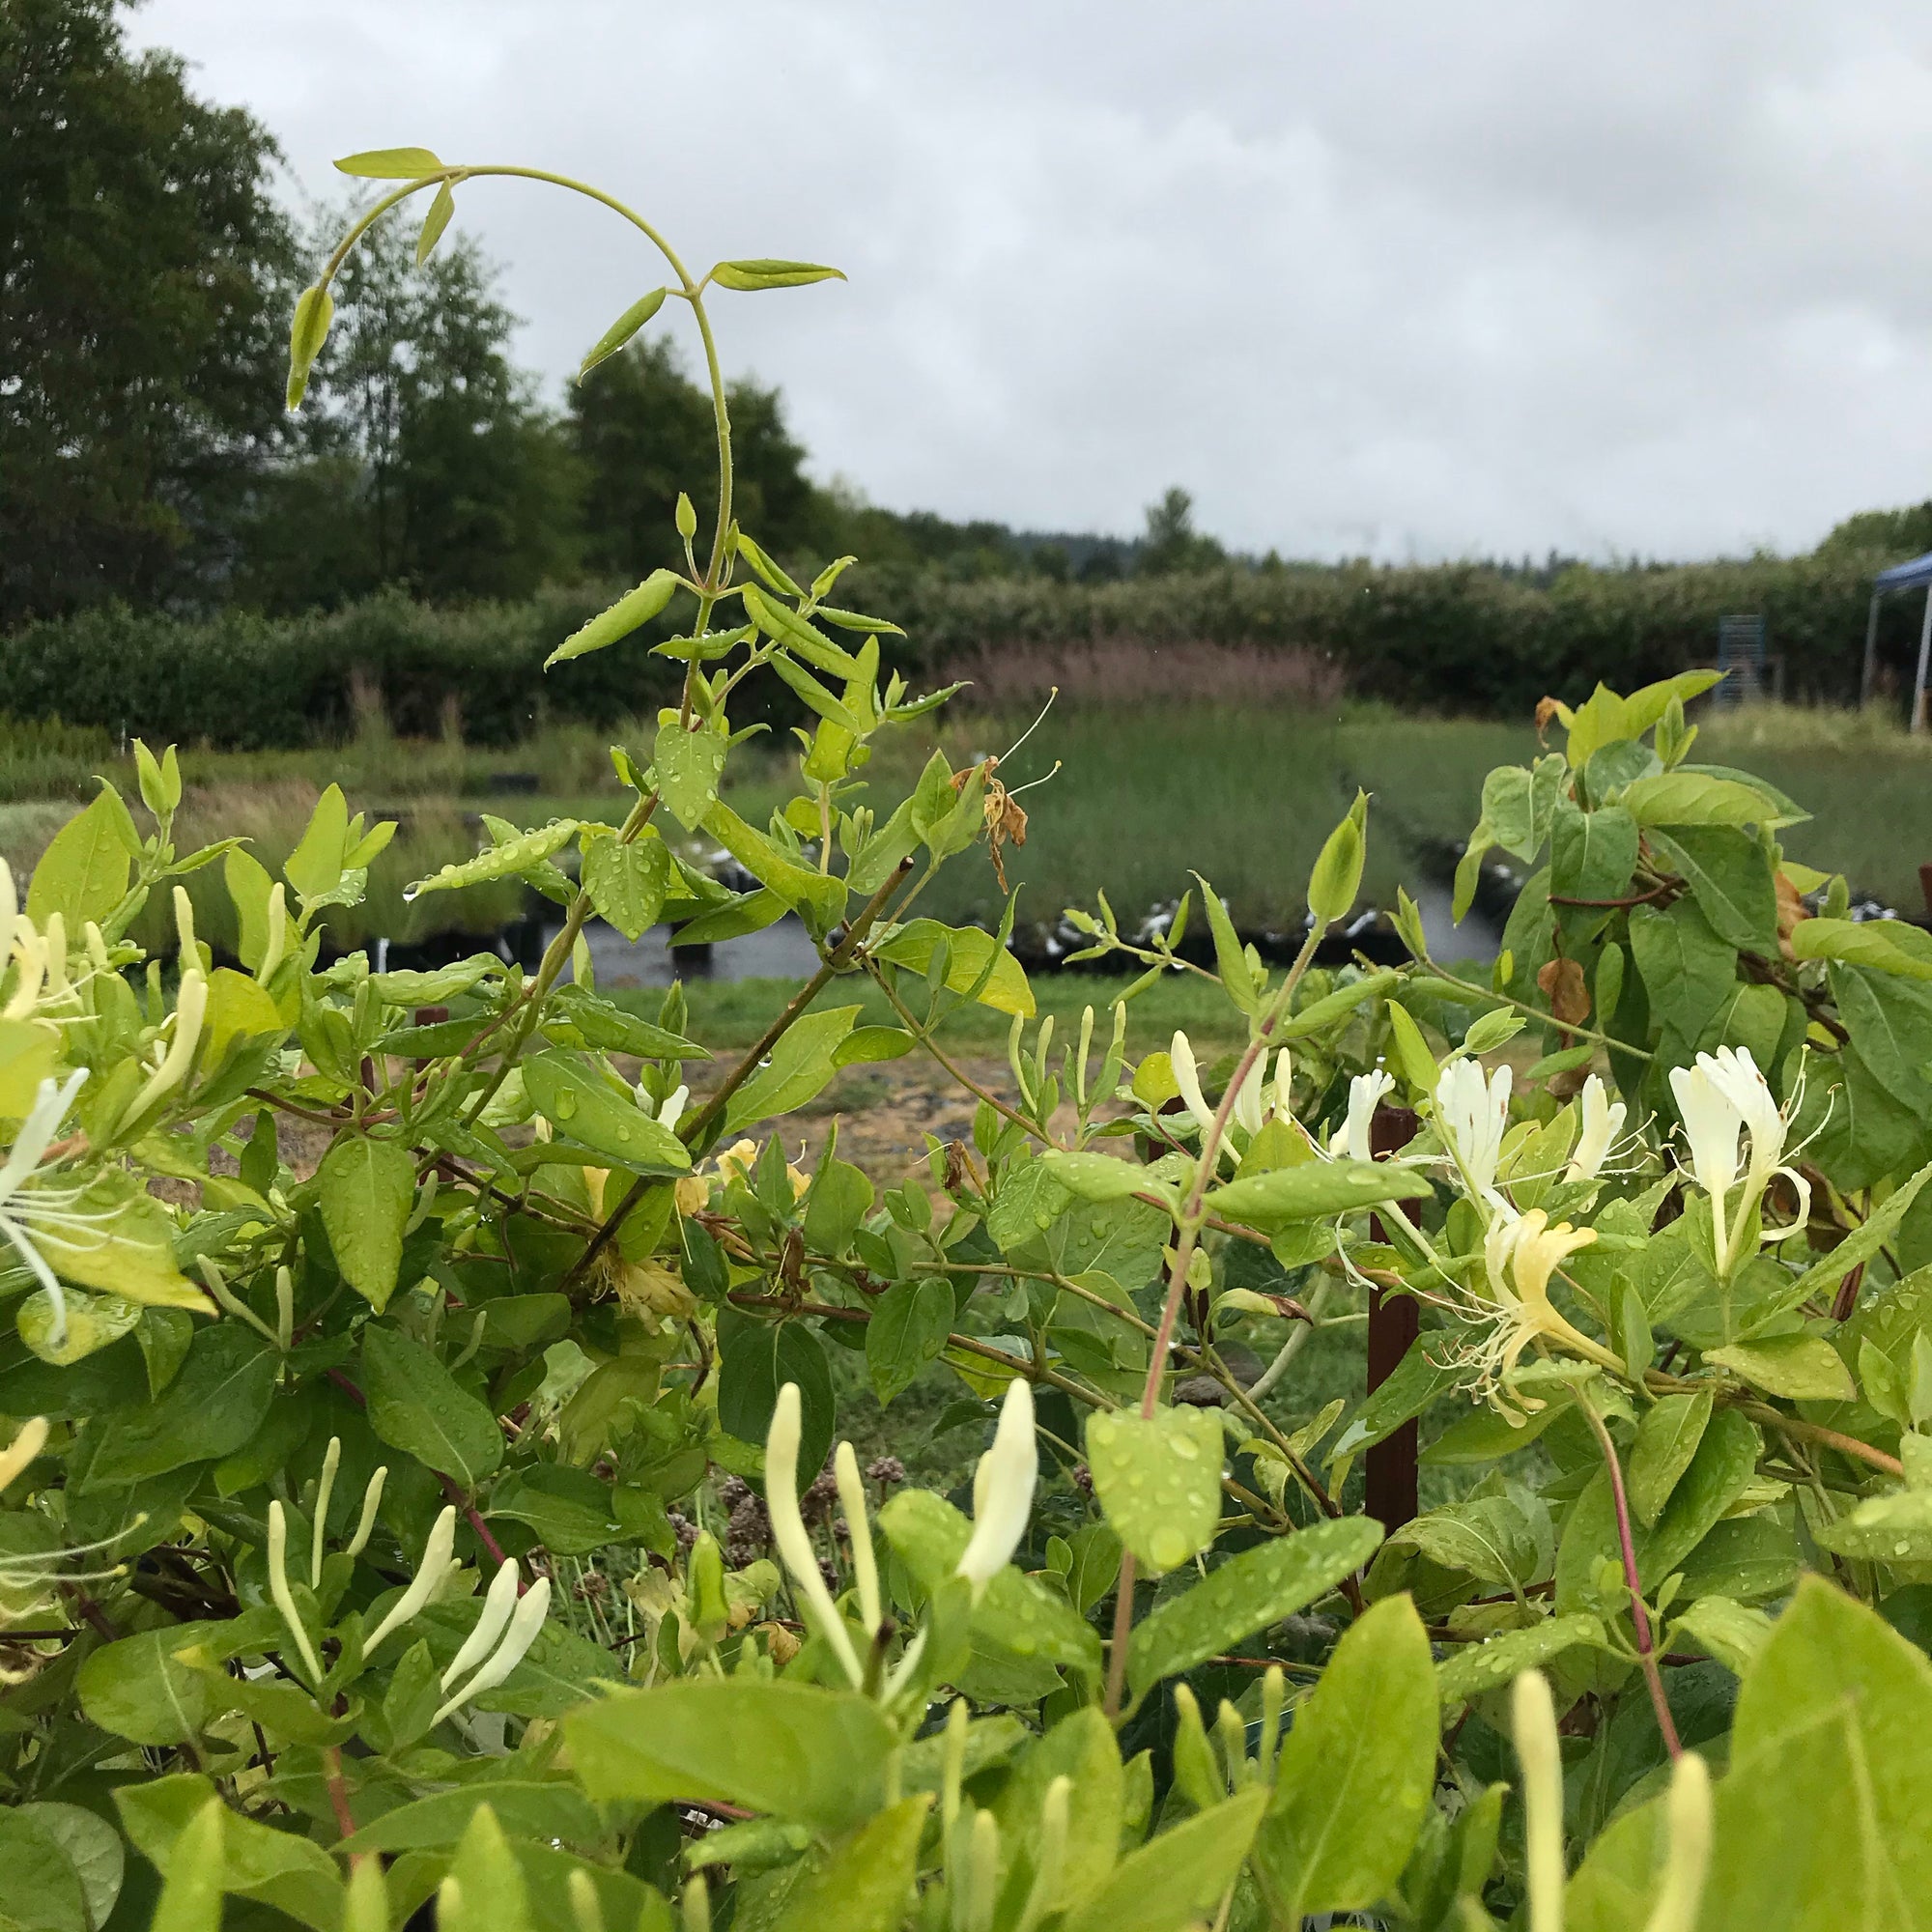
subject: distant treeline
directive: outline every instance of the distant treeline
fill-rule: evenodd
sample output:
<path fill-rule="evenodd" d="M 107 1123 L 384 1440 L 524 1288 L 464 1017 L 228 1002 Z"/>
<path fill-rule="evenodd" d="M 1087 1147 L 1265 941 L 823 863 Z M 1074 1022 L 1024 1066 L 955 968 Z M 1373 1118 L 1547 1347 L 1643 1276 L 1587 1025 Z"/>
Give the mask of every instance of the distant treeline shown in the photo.
<path fill-rule="evenodd" d="M 1246 647 L 1233 668 L 1236 687 L 1251 668 L 1258 699 L 1281 689 L 1348 693 L 1442 712 L 1525 717 L 1544 694 L 1579 700 L 1599 678 L 1624 689 L 1714 658 L 1718 618 L 1732 612 L 1763 613 L 1789 697 L 1836 703 L 1856 698 L 1872 557 L 1859 553 L 1641 570 L 1567 569 L 1546 586 L 1486 567 L 1257 569 L 1241 566 L 1096 584 L 1028 578 L 962 580 L 930 569 L 877 567 L 850 572 L 840 594 L 902 624 L 909 635 L 889 652 L 918 684 L 977 668 L 998 685 L 1001 661 L 1086 648 L 1085 700 L 1105 692 L 1107 646 L 1122 647 L 1122 696 L 1145 695 L 1149 655 L 1169 651 L 1184 685 L 1206 646 Z M 526 600 L 438 608 L 391 591 L 332 611 L 281 618 L 233 611 L 196 621 L 108 607 L 24 627 L 0 639 L 0 687 L 13 713 L 214 746 L 271 747 L 329 741 L 354 727 L 356 687 L 379 694 L 397 729 L 418 735 L 459 728 L 472 743 L 512 743 L 549 717 L 607 724 L 650 711 L 675 694 L 678 667 L 646 651 L 653 632 L 540 675 L 548 652 L 622 586 L 615 583 L 546 590 Z M 1917 602 L 1900 599 L 1881 631 L 1885 665 L 1894 676 L 1908 665 L 1917 633 Z M 1258 657 L 1295 654 L 1321 674 L 1286 686 L 1256 668 Z M 1232 680 L 1227 669 L 1204 678 L 1204 695 L 1225 702 Z M 789 717 L 779 692 L 771 722 Z"/>

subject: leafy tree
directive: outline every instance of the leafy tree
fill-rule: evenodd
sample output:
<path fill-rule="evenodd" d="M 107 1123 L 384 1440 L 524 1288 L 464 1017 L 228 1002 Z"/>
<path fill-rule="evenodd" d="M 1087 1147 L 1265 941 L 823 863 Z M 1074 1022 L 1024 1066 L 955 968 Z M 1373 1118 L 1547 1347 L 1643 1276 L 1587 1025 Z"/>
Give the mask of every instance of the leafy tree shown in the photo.
<path fill-rule="evenodd" d="M 576 469 L 566 441 L 507 353 L 516 319 L 496 295 L 496 271 L 469 239 L 454 235 L 419 269 L 409 236 L 382 226 L 341 272 L 336 322 L 317 368 L 301 460 L 284 466 L 262 492 L 242 589 L 247 601 L 281 610 L 331 604 L 394 582 L 429 600 L 524 596 L 575 563 Z"/>
<path fill-rule="evenodd" d="M 1178 486 L 1169 488 L 1158 502 L 1147 507 L 1146 527 L 1138 560 L 1138 570 L 1145 575 L 1169 575 L 1213 567 L 1225 559 L 1225 551 L 1217 541 L 1195 530 L 1193 520 L 1193 500 L 1189 493 Z"/>
<path fill-rule="evenodd" d="M 188 92 L 178 57 L 127 49 L 116 0 L 10 0 L 0 12 L 0 92 L 7 138 L 0 142 L 0 623 L 68 610 L 113 595 L 147 602 L 205 594 L 219 574 L 242 494 L 281 432 L 275 385 L 294 255 L 289 226 L 267 191 L 276 145 L 246 111 L 209 105 Z"/>
<path fill-rule="evenodd" d="M 689 379 L 675 346 L 663 336 L 639 341 L 598 366 L 573 389 L 568 433 L 584 476 L 582 523 L 584 562 L 595 570 L 627 575 L 679 560 L 673 520 L 677 496 L 687 492 L 703 518 L 714 514 L 717 497 L 716 433 L 711 399 Z M 781 392 L 743 377 L 726 388 L 734 452 L 734 497 L 741 520 L 781 556 L 836 549 L 850 518 L 846 507 L 804 474 L 806 452 L 785 424 Z"/>
<path fill-rule="evenodd" d="M 1818 547 L 1816 554 L 1823 558 L 1877 554 L 1900 560 L 1932 550 L 1932 501 L 1891 510 L 1874 510 L 1858 513 L 1838 523 Z"/>

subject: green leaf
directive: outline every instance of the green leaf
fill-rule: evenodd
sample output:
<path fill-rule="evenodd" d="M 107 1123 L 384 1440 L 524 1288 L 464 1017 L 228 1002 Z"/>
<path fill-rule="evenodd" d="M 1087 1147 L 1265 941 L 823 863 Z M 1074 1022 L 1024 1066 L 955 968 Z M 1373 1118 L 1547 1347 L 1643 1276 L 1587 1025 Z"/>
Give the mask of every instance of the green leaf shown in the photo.
<path fill-rule="evenodd" d="M 1134 1628 L 1128 1654 L 1128 1681 L 1137 1700 L 1161 1679 L 1183 1674 L 1213 1657 L 1236 1649 L 1246 1636 L 1309 1605 L 1368 1562 L 1381 1540 L 1380 1527 L 1365 1517 L 1322 1520 L 1285 1538 L 1265 1542 L 1230 1559 L 1184 1591 L 1162 1602 Z"/>
<path fill-rule="evenodd" d="M 712 803 L 702 817 L 703 828 L 753 875 L 806 918 L 808 925 L 819 934 L 827 931 L 844 911 L 848 891 L 842 879 L 816 870 L 789 857 L 770 838 L 748 824 L 721 800 Z"/>
<path fill-rule="evenodd" d="M 721 262 L 711 270 L 710 279 L 730 290 L 748 292 L 805 285 L 830 279 L 845 279 L 843 271 L 832 267 L 775 259 L 753 258 Z"/>
<path fill-rule="evenodd" d="M 1159 1408 L 1151 1418 L 1117 1411 L 1097 1411 L 1087 1420 L 1086 1444 L 1094 1491 L 1109 1522 L 1125 1546 L 1151 1574 L 1172 1570 L 1212 1545 L 1219 1517 L 1223 1440 L 1218 1411 L 1182 1407 Z"/>
<path fill-rule="evenodd" d="M 1103 1883 L 1116 1862 L 1122 1839 L 1125 1800 L 1125 1779 L 1113 1731 L 1097 1707 L 1090 1705 L 1060 1719 L 1024 1753 L 996 1799 L 995 1807 L 1005 1842 L 1017 1847 L 1029 1843 L 1037 1831 L 1047 1789 L 1058 1776 L 1069 1778 L 1066 1833 L 1058 1879 L 1046 1902 L 1049 1911 L 1072 1906 Z"/>
<path fill-rule="evenodd" d="M 1224 903 L 1209 883 L 1198 873 L 1193 874 L 1201 888 L 1204 905 L 1209 921 L 1218 974 L 1225 990 L 1240 1010 L 1253 1016 L 1261 1011 L 1262 1000 L 1247 962 L 1245 952 Z"/>
<path fill-rule="evenodd" d="M 651 291 L 629 306 L 599 338 L 582 359 L 578 374 L 579 381 L 592 369 L 623 348 L 661 310 L 668 290 L 661 287 Z"/>
<path fill-rule="evenodd" d="M 183 1855 L 179 1870 L 168 1871 L 148 1932 L 218 1932 L 223 1918 L 221 1883 L 229 1812 L 218 1797 L 211 1795 L 181 1836 Z"/>
<path fill-rule="evenodd" d="M 293 314 L 290 340 L 290 365 L 285 389 L 285 408 L 291 412 L 298 408 L 304 397 L 313 364 L 325 342 L 332 320 L 334 305 L 331 290 L 325 286 L 309 286 L 300 293 Z"/>
<path fill-rule="evenodd" d="M 387 1853 L 456 1844 L 469 1828 L 479 1804 L 487 1803 L 506 1832 L 546 1839 L 594 1843 L 601 1832 L 597 1811 L 574 1786 L 564 1782 L 500 1777 L 430 1795 L 388 1811 L 340 1843 L 338 1853 L 351 1857 L 367 1851 Z"/>
<path fill-rule="evenodd" d="M 1790 940 L 1793 955 L 1797 960 L 1832 959 L 1918 980 L 1932 980 L 1932 936 L 1901 921 L 1880 920 L 1862 922 L 1820 917 L 1802 921 L 1793 928 Z"/>
<path fill-rule="evenodd" d="M 4 1816 L 26 1826 L 58 1848 L 78 1880 L 84 1913 L 81 1932 L 101 1932 L 119 1897 L 125 1875 L 125 1856 L 122 1837 L 106 1820 L 78 1804 L 59 1802 L 33 1802 L 15 1806 Z M 0 1911 L 9 1911 L 25 1925 L 34 1922 L 8 1895 L 14 1888 L 0 1892 Z M 14 1874 L 9 1855 L 0 1852 L 0 1873 Z M 18 1887 L 22 1895 L 30 1895 L 30 1886 Z"/>
<path fill-rule="evenodd" d="M 1711 826 L 1777 825 L 1787 821 L 1764 794 L 1747 783 L 1682 769 L 1637 779 L 1625 787 L 1619 801 L 1640 826 Z"/>
<path fill-rule="evenodd" d="M 792 1112 L 816 1096 L 830 1082 L 837 1070 L 835 1055 L 851 1032 L 860 1009 L 855 1006 L 806 1014 L 776 1041 L 767 1063 L 735 1093 L 727 1107 L 725 1132 L 735 1133 L 745 1126 Z"/>
<path fill-rule="evenodd" d="M 279 1353 L 244 1323 L 226 1321 L 204 1327 L 194 1336 L 183 1365 L 158 1398 L 141 1406 L 118 1411 L 98 1425 L 103 1434 L 84 1483 L 91 1488 L 133 1482 L 205 1460 L 213 1461 L 236 1452 L 255 1435 L 269 1412 L 281 1359 Z"/>
<path fill-rule="evenodd" d="M 1653 1013 L 1693 1042 L 1732 990 L 1736 980 L 1736 950 L 1714 932 L 1693 900 L 1685 897 L 1664 908 L 1637 905 L 1629 914 L 1630 950 L 1643 980 Z"/>
<path fill-rule="evenodd" d="M 990 933 L 977 927 L 949 927 L 934 920 L 919 919 L 895 929 L 884 942 L 871 949 L 876 956 L 919 974 L 927 973 L 942 937 L 950 948 L 946 983 L 948 990 L 964 995 L 978 986 L 977 1003 L 1009 1014 L 1031 1018 L 1037 1009 L 1020 961 Z"/>
<path fill-rule="evenodd" d="M 20 1810 L 0 1811 L 0 1917 L 12 1932 L 91 1932 L 87 1899 L 78 1873 L 62 1845 Z"/>
<path fill-rule="evenodd" d="M 348 839 L 349 811 L 340 786 L 331 782 L 320 795 L 299 841 L 283 866 L 285 880 L 306 903 L 328 902 L 342 882 Z"/>
<path fill-rule="evenodd" d="M 896 1932 L 902 1923 L 906 1901 L 916 1886 L 919 1844 L 932 1800 L 923 1793 L 891 1804 L 832 1848 L 828 1856 L 790 1893 L 772 1932 Z"/>
<path fill-rule="evenodd" d="M 1209 1917 L 1236 1880 L 1267 1800 L 1267 1790 L 1257 1785 L 1162 1833 L 1122 1860 L 1104 1885 L 1065 1918 L 1064 1932 L 1170 1932 Z"/>
<path fill-rule="evenodd" d="M 1778 1295 L 1778 1306 L 1791 1309 L 1813 1297 L 1828 1298 L 1855 1265 L 1870 1260 L 1889 1240 L 1932 1175 L 1930 1163 L 1898 1187 L 1842 1241 Z"/>
<path fill-rule="evenodd" d="M 501 878 L 528 875 L 547 863 L 576 837 L 581 822 L 565 817 L 490 847 L 467 862 L 446 864 L 436 873 L 406 888 L 404 896 L 407 901 L 431 893 L 458 889 Z"/>
<path fill-rule="evenodd" d="M 1628 1471 L 1629 1503 L 1639 1523 L 1655 1524 L 1676 1485 L 1694 1456 L 1713 1413 L 1713 1395 L 1707 1390 L 1662 1397 L 1643 1414 Z"/>
<path fill-rule="evenodd" d="M 1910 1489 L 1869 1498 L 1856 1505 L 1846 1516 L 1816 1528 L 1813 1534 L 1818 1544 L 1836 1554 L 1871 1562 L 1920 1564 L 1932 1559 L 1932 1491 Z"/>
<path fill-rule="evenodd" d="M 1777 954 L 1777 910 L 1776 887 L 1769 855 L 1758 841 L 1736 828 L 1681 826 L 1672 834 L 1653 832 L 1650 842 L 1657 855 L 1686 881 L 1711 928 L 1726 943 L 1776 958 Z"/>
<path fill-rule="evenodd" d="M 1792 1400 L 1854 1401 L 1858 1395 L 1852 1375 L 1835 1350 L 1822 1336 L 1789 1335 L 1738 1343 L 1703 1351 L 1705 1361 L 1728 1369 L 1763 1391 Z"/>
<path fill-rule="evenodd" d="M 950 1283 L 942 1277 L 928 1276 L 893 1284 L 874 1303 L 866 1332 L 866 1354 L 868 1376 L 881 1405 L 890 1405 L 945 1348 L 954 1314 L 953 1293 Z"/>
<path fill-rule="evenodd" d="M 746 613 L 763 633 L 822 672 L 849 680 L 860 674 L 859 659 L 823 634 L 781 599 L 772 598 L 750 584 L 742 592 Z"/>
<path fill-rule="evenodd" d="M 454 213 L 454 196 L 449 181 L 440 184 L 419 232 L 414 256 L 416 266 L 421 267 L 432 253 Z"/>
<path fill-rule="evenodd" d="M 128 838 L 132 829 L 125 806 L 110 786 L 55 834 L 34 869 L 25 899 L 25 915 L 43 930 L 53 913 L 62 915 L 71 945 L 77 945 L 88 921 L 104 925 L 128 893 L 134 854 Z"/>
<path fill-rule="evenodd" d="M 1636 1541 L 1639 1576 L 1645 1587 L 1653 1590 L 1679 1567 L 1746 1490 L 1754 1475 L 1761 1446 L 1756 1428 L 1736 1409 L 1720 1409 L 1710 1419 L 1694 1453 L 1653 1529 Z"/>
<path fill-rule="evenodd" d="M 875 1702 L 857 1693 L 747 1677 L 677 1681 L 642 1690 L 621 1690 L 571 1713 L 562 1720 L 574 1774 L 592 1800 L 655 1804 L 678 1800 L 719 1800 L 834 1832 L 861 1822 L 879 1809 L 888 1756 L 899 1738 Z"/>
<path fill-rule="evenodd" d="M 1833 961 L 1830 969 L 1830 984 L 1840 1015 L 1865 1066 L 1891 1096 L 1921 1117 L 1932 1112 L 1932 989 L 1900 976 L 1878 974 Z"/>
<path fill-rule="evenodd" d="M 917 1045 L 916 1036 L 898 1027 L 880 1025 L 855 1028 L 834 1052 L 835 1067 L 841 1068 L 855 1065 L 879 1064 L 904 1057 Z"/>
<path fill-rule="evenodd" d="M 81 1708 L 91 1722 L 115 1735 L 144 1746 L 174 1746 L 193 1740 L 208 1721 L 213 1707 L 208 1681 L 200 1672 L 178 1661 L 175 1652 L 187 1647 L 208 1625 L 174 1625 L 124 1638 L 92 1652 L 81 1665 L 74 1682 Z"/>
<path fill-rule="evenodd" d="M 1608 899 L 1622 895 L 1629 885 L 1638 853 L 1638 830 L 1628 812 L 1615 806 L 1585 812 L 1566 800 L 1558 804 L 1551 826 L 1550 890 L 1552 895 L 1582 899 Z"/>
<path fill-rule="evenodd" d="M 360 152 L 335 160 L 334 167 L 345 174 L 363 179 L 415 180 L 440 171 L 445 166 L 433 152 L 424 147 L 405 147 Z"/>
<path fill-rule="evenodd" d="M 661 567 L 561 642 L 545 661 L 544 669 L 605 648 L 620 640 L 661 613 L 682 585 L 675 572 Z"/>
<path fill-rule="evenodd" d="M 1376 1604 L 1345 1634 L 1283 1743 L 1273 1795 L 1256 1840 L 1256 1865 L 1280 1918 L 1293 1925 L 1308 1913 L 1361 1910 L 1378 1902 L 1400 1878 L 1431 1803 L 1438 1731 L 1437 1690 L 1428 1634 L 1406 1596 Z"/>
<path fill-rule="evenodd" d="M 740 1440 L 763 1447 L 781 1388 L 788 1381 L 799 1384 L 801 1401 L 802 1435 L 796 1473 L 801 1491 L 815 1479 L 831 1447 L 836 1426 L 836 1402 L 824 1344 L 803 1321 L 761 1322 L 726 1310 L 720 1318 L 718 1418 L 724 1430 Z"/>
<path fill-rule="evenodd" d="M 320 1212 L 343 1278 L 380 1313 L 397 1286 L 404 1234 L 415 1194 L 415 1161 L 400 1142 L 345 1136 L 328 1149 L 317 1172 Z"/>
<path fill-rule="evenodd" d="M 381 1441 L 414 1458 L 432 1470 L 450 1475 L 469 1491 L 502 1463 L 503 1435 L 488 1406 L 464 1390 L 426 1346 L 393 1329 L 373 1322 L 362 1331 L 361 1378 L 369 1425 Z"/>
<path fill-rule="evenodd" d="M 1576 1646 L 1605 1647 L 1604 1626 L 1594 1614 L 1578 1613 L 1550 1618 L 1528 1628 L 1511 1631 L 1452 1650 L 1435 1669 L 1437 1692 L 1444 1708 L 1454 1707 L 1511 1682 L 1525 1670 L 1543 1667 Z"/>
<path fill-rule="evenodd" d="M 658 920 L 669 882 L 670 858 L 663 839 L 649 831 L 629 844 L 614 837 L 589 839 L 584 846 L 582 876 L 597 913 L 635 944 Z"/>
<path fill-rule="evenodd" d="M 691 1153 L 673 1131 L 649 1116 L 629 1092 L 619 1093 L 593 1068 L 572 1055 L 554 1049 L 526 1059 L 521 1064 L 526 1092 L 540 1113 L 554 1124 L 557 1142 L 585 1148 L 602 1162 L 638 1174 L 677 1175 L 690 1171 Z"/>
<path fill-rule="evenodd" d="M 1210 1212 L 1261 1227 L 1330 1217 L 1390 1202 L 1425 1198 L 1433 1192 L 1427 1178 L 1393 1164 L 1336 1159 L 1306 1162 L 1228 1182 L 1209 1191 L 1205 1202 Z"/>
<path fill-rule="evenodd" d="M 1924 1926 L 1932 1889 L 1932 1840 L 1922 1823 L 1932 1812 L 1932 1662 L 1875 1614 L 1818 1577 L 1806 1577 L 1742 1683 L 1731 1739 L 1731 1773 L 1718 1786 L 1713 1856 L 1698 1925 L 1706 1932 L 1842 1932 L 1850 1926 Z"/>
<path fill-rule="evenodd" d="M 1670 1648 L 1677 1648 L 1676 1637 L 1686 1634 L 1741 1677 L 1761 1651 L 1773 1629 L 1773 1619 L 1764 1611 L 1719 1596 L 1705 1596 L 1690 1604 L 1673 1623 Z"/>
<path fill-rule="evenodd" d="M 1368 1396 L 1327 1453 L 1330 1463 L 1376 1444 L 1418 1415 L 1440 1394 L 1457 1385 L 1460 1373 L 1452 1361 L 1436 1362 L 1425 1352 L 1432 1336 L 1424 1335 L 1411 1345 L 1400 1363 Z"/>

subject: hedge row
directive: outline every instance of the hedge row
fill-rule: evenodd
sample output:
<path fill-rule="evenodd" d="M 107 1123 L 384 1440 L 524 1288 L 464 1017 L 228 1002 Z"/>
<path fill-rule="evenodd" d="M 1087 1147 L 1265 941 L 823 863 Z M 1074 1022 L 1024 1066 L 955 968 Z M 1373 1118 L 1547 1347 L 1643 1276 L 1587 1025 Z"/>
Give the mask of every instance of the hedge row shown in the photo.
<path fill-rule="evenodd" d="M 1576 567 L 1545 586 L 1480 566 L 1241 570 L 1089 585 L 1027 579 L 953 582 L 930 573 L 853 570 L 839 589 L 851 604 L 895 617 L 910 633 L 899 658 L 919 677 L 967 655 L 1121 639 L 1300 648 L 1332 662 L 1356 693 L 1416 707 L 1520 716 L 1545 693 L 1578 699 L 1598 678 L 1623 689 L 1713 658 L 1720 615 L 1762 612 L 1791 697 L 1844 703 L 1857 696 L 1871 560 L 1807 557 L 1615 571 Z M 516 742 L 548 716 L 604 724 L 668 699 L 678 668 L 631 645 L 540 673 L 543 657 L 612 594 L 602 586 L 550 590 L 526 603 L 436 610 L 386 594 L 331 613 L 273 621 L 237 612 L 199 622 L 108 609 L 0 637 L 0 710 L 239 749 L 326 742 L 353 724 L 352 676 L 380 687 L 399 731 L 433 734 L 453 699 L 467 736 L 480 745 Z M 1916 607 L 1891 599 L 1882 636 L 1887 665 L 1906 663 L 1916 635 Z"/>

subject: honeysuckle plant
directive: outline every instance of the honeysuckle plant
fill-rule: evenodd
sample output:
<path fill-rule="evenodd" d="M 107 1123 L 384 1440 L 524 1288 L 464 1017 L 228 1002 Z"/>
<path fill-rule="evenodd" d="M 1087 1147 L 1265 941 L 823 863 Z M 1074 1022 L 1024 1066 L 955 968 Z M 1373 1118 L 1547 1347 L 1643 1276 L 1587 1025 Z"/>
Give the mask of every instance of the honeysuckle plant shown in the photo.
<path fill-rule="evenodd" d="M 370 224 L 426 200 L 420 251 L 497 176 L 591 196 L 658 262 L 589 362 L 681 314 L 710 374 L 719 450 L 711 527 L 679 502 L 676 566 L 654 572 L 553 654 L 654 650 L 685 668 L 647 745 L 613 747 L 622 822 L 483 823 L 487 844 L 414 892 L 514 878 L 559 905 L 559 930 L 534 969 L 483 953 L 427 973 L 323 953 L 322 915 L 357 900 L 390 834 L 329 787 L 277 877 L 237 838 L 178 852 L 179 762 L 135 745 L 136 800 L 106 784 L 3 901 L 0 1006 L 0 1922 L 46 1928 L 472 1928 L 1244 1932 L 1347 1912 L 1417 1932 L 1911 1927 L 1925 1918 L 1932 1765 L 1932 940 L 1904 921 L 1853 922 L 1849 886 L 1785 852 L 1801 806 L 1746 773 L 1691 759 L 1703 672 L 1542 710 L 1543 754 L 1491 775 L 1457 885 L 1464 906 L 1499 849 L 1523 876 L 1494 965 L 1437 960 L 1406 894 L 1392 914 L 1407 965 L 1351 956 L 1371 801 L 1338 802 L 1293 960 L 1270 965 L 1199 878 L 1154 938 L 1122 935 L 1106 900 L 1066 911 L 1089 957 L 1139 971 L 1128 995 L 1057 1038 L 1006 936 L 924 918 L 917 901 L 941 865 L 999 866 L 1023 815 L 987 761 L 933 757 L 902 798 L 867 788 L 873 746 L 944 699 L 909 694 L 890 622 L 834 602 L 847 559 L 776 558 L 739 523 L 714 306 L 836 277 L 826 266 L 755 258 L 692 270 L 652 221 L 581 183 L 403 148 L 341 163 L 381 189 L 298 303 L 290 406 L 327 343 L 332 277 Z M 749 1051 L 713 1053 L 674 986 L 650 1014 L 598 991 L 586 923 L 701 945 L 791 915 L 820 962 Z M 876 1176 L 791 1122 L 845 1066 L 922 1054 L 961 1085 L 972 1127 Z M 797 791 L 756 826 L 724 794 L 753 679 L 802 706 Z M 1139 992 L 1175 973 L 1218 989 L 1232 1051 L 1132 1031 Z M 1009 1082 L 983 1081 L 951 1051 L 949 1026 L 974 1005 L 1008 1019 Z M 859 1429 L 903 1447 L 964 1444 L 950 1494 L 852 1447 Z M 214 866 L 235 911 L 236 952 L 211 949 L 177 880 Z M 175 929 L 152 955 L 129 936 L 157 891 Z M 747 875 L 734 890 L 694 862 L 698 833 Z"/>

